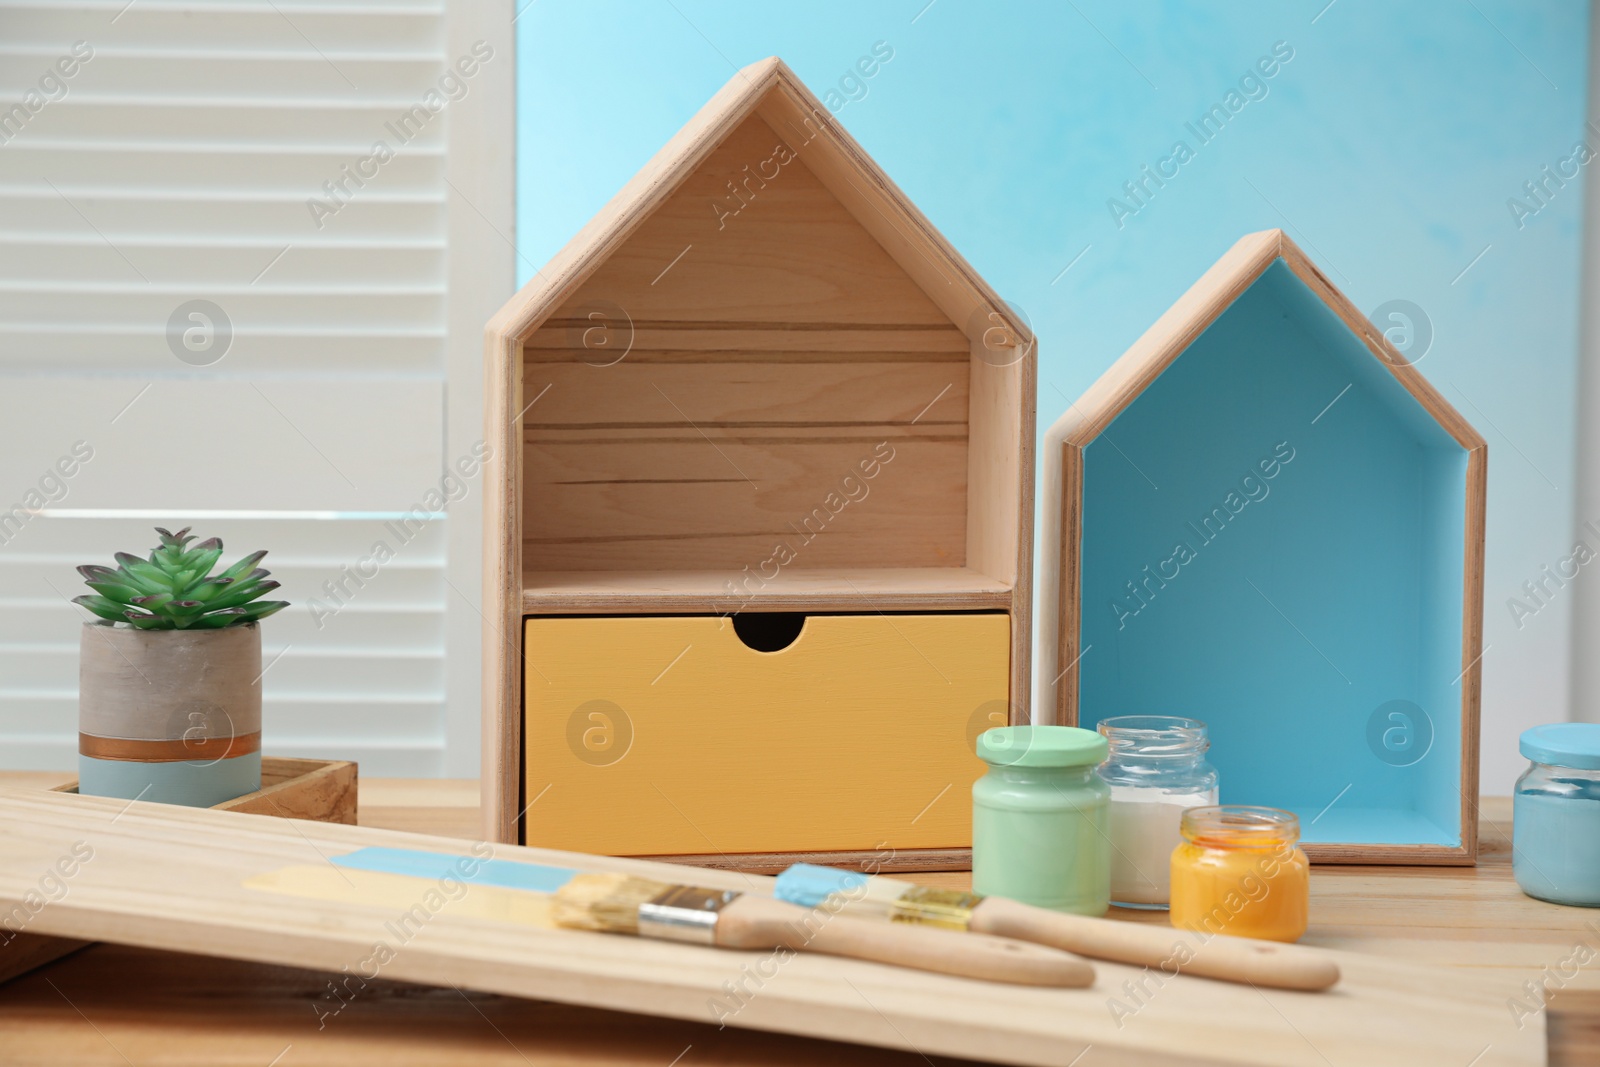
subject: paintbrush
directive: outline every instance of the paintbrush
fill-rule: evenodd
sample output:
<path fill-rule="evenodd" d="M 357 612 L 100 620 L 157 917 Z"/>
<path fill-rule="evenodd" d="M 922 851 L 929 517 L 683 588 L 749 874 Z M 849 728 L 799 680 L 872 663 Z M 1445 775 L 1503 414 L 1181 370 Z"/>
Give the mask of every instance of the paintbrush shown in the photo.
<path fill-rule="evenodd" d="M 962 935 L 934 928 L 877 923 L 740 892 L 666 883 L 618 874 L 579 873 L 555 891 L 552 916 L 560 926 L 744 950 L 786 949 L 875 961 L 919 970 L 1026 985 L 1082 988 L 1093 984 L 1094 971 L 1088 962 L 1058 949 L 996 937 Z"/>
<path fill-rule="evenodd" d="M 1324 954 L 1310 948 L 1218 934 L 1210 935 L 1057 912 L 998 897 L 991 897 L 806 864 L 795 864 L 777 877 L 775 896 L 796 905 L 891 923 L 921 925 L 1032 942 L 1090 957 L 1161 969 L 1168 974 L 1182 973 L 1262 986 L 1309 991 L 1325 990 L 1338 982 L 1339 966 Z"/>

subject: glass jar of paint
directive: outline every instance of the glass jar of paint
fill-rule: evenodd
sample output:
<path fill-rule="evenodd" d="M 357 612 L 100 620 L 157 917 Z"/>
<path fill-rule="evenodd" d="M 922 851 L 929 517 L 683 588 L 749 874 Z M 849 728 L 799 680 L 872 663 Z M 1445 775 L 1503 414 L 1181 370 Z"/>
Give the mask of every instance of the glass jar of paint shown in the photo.
<path fill-rule="evenodd" d="M 1218 776 L 1205 757 L 1209 744 L 1205 723 L 1195 719 L 1169 716 L 1137 715 L 1108 718 L 1098 722 L 1097 731 L 1108 740 L 1108 755 L 1096 772 L 1110 788 L 1109 821 L 1111 844 L 1111 902 L 1122 907 L 1163 910 L 1169 904 L 1171 855 L 1181 841 L 1180 824 L 1184 810 L 1218 804 Z"/>
<path fill-rule="evenodd" d="M 1307 928 L 1309 904 L 1309 863 L 1298 846 L 1299 826 L 1296 815 L 1279 809 L 1245 806 L 1192 807 L 1183 813 L 1180 828 L 1182 842 L 1171 855 L 1171 921 L 1174 928 L 1288 942 L 1297 941 Z"/>
<path fill-rule="evenodd" d="M 984 731 L 977 740 L 977 753 L 988 765 L 987 773 L 973 784 L 973 893 L 1006 897 L 1037 906 L 1084 915 L 1104 915 L 1109 905 L 1110 883 L 1109 788 L 1094 771 L 1107 754 L 1107 741 L 1096 732 L 1070 726 L 1004 726 Z"/>
<path fill-rule="evenodd" d="M 1560 904 L 1600 907 L 1600 723 L 1564 723 L 1531 728 L 1520 735 L 1519 750 L 1532 764 L 1516 783 L 1514 798 L 1513 863 L 1515 880 L 1526 895 Z"/>

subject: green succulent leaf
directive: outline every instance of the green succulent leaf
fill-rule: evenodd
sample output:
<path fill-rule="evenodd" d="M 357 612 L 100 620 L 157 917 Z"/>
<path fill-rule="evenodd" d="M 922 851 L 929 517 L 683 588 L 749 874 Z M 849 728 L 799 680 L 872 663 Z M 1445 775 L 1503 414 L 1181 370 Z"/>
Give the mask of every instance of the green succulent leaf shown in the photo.
<path fill-rule="evenodd" d="M 73 598 L 73 603 L 80 605 L 96 615 L 112 621 L 124 621 L 126 609 L 124 605 L 114 602 L 102 596 L 85 595 Z"/>
<path fill-rule="evenodd" d="M 289 606 L 287 601 L 262 601 L 258 598 L 280 587 L 280 583 L 268 580 L 269 572 L 256 566 L 267 554 L 264 549 L 243 557 L 218 575 L 210 573 L 222 557 L 223 542 L 215 536 L 191 545 L 195 538 L 187 527 L 174 533 L 157 527 L 160 543 L 146 559 L 123 552 L 115 553 L 116 568 L 92 564 L 78 567 L 79 573 L 96 595 L 78 597 L 73 601 L 101 618 L 143 629 L 213 629 L 252 623 Z"/>
<path fill-rule="evenodd" d="M 196 629 L 216 629 L 250 621 L 247 611 L 242 608 L 233 608 L 202 615 L 187 628 Z"/>
<path fill-rule="evenodd" d="M 92 589 L 110 599 L 121 602 L 128 602 L 135 598 L 146 595 L 154 595 L 145 593 L 140 589 L 120 582 L 108 581 L 89 581 L 85 583 Z"/>
<path fill-rule="evenodd" d="M 243 586 L 221 597 L 214 598 L 207 603 L 210 607 L 220 609 L 229 608 L 243 605 L 279 587 L 279 583 L 275 581 L 266 581 Z"/>
<path fill-rule="evenodd" d="M 290 606 L 289 601 L 261 601 L 248 606 L 245 610 L 251 621 L 262 619 Z"/>
<path fill-rule="evenodd" d="M 243 558 L 225 570 L 221 576 L 232 579 L 237 579 L 252 571 L 261 560 L 267 555 L 267 550 L 261 550 Z"/>

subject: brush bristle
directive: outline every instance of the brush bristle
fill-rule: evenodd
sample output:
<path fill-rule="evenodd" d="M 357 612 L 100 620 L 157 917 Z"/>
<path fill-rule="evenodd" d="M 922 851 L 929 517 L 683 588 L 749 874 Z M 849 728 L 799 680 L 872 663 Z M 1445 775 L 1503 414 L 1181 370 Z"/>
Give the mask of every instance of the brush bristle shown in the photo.
<path fill-rule="evenodd" d="M 633 934 L 638 934 L 638 912 L 640 905 L 648 902 L 669 888 L 668 884 L 621 874 L 586 873 L 576 875 L 556 892 L 554 897 L 553 916 L 558 925 L 574 929 Z"/>

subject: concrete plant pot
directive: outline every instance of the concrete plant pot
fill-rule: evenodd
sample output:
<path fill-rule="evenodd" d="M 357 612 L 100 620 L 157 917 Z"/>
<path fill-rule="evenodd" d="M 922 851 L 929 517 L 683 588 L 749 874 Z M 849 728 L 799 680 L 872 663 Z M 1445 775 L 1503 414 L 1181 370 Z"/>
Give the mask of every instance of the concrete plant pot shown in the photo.
<path fill-rule="evenodd" d="M 97 621 L 84 623 L 80 639 L 79 792 L 85 794 L 205 807 L 260 789 L 261 631 L 256 623 L 208 630 L 143 630 Z"/>

